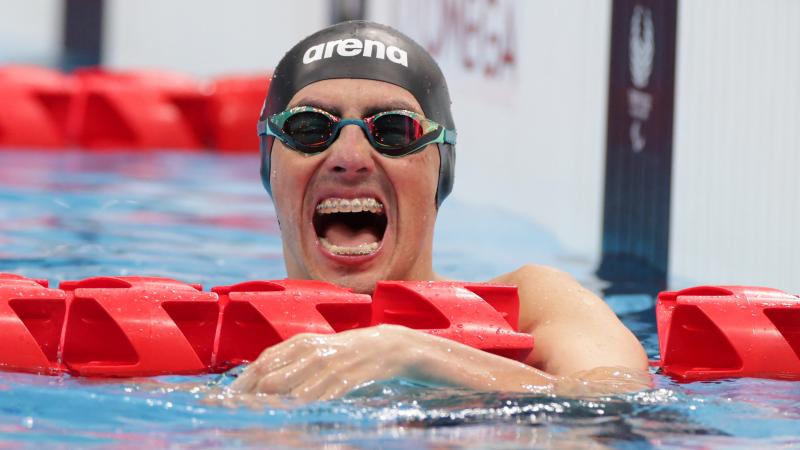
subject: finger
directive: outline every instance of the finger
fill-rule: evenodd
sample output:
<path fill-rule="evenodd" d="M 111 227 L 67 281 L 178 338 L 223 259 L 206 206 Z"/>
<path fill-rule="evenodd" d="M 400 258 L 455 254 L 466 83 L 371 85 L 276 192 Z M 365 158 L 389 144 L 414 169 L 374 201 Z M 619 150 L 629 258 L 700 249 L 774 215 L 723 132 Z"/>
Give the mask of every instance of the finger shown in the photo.
<path fill-rule="evenodd" d="M 297 386 L 292 390 L 291 394 L 304 401 L 329 400 L 340 397 L 365 383 L 389 379 L 398 375 L 396 370 L 387 370 L 383 362 L 368 358 L 354 357 L 340 359 L 326 368 L 324 373 Z"/>
<path fill-rule="evenodd" d="M 327 388 L 322 393 L 318 395 L 318 399 L 322 401 L 328 401 L 342 397 L 363 384 L 363 382 L 357 383 L 352 383 L 348 380 L 339 378 L 337 382 L 329 383 Z"/>
<path fill-rule="evenodd" d="M 313 351 L 312 343 L 315 342 L 316 335 L 303 334 L 297 335 L 281 343 L 275 345 L 264 350 L 256 360 L 248 365 L 245 369 L 230 386 L 231 389 L 243 392 L 251 392 L 256 390 L 258 382 L 266 375 L 291 364 L 305 355 Z"/>
<path fill-rule="evenodd" d="M 256 391 L 260 393 L 275 394 L 286 394 L 291 392 L 293 388 L 311 378 L 323 368 L 327 362 L 313 355 L 303 356 L 292 363 L 265 375 L 257 382 Z"/>
<path fill-rule="evenodd" d="M 322 395 L 330 388 L 334 385 L 341 383 L 340 378 L 332 371 L 328 371 L 318 375 L 318 376 L 308 379 L 304 382 L 298 385 L 291 391 L 291 395 L 305 402 L 308 402 L 322 399 Z"/>
<path fill-rule="evenodd" d="M 381 361 L 365 359 L 357 361 L 348 367 L 347 372 L 339 371 L 335 373 L 336 379 L 332 382 L 327 383 L 327 387 L 322 393 L 318 395 L 319 399 L 325 401 L 339 398 L 365 385 L 365 384 L 388 380 L 401 375 L 408 375 L 402 370 L 398 370 L 397 365 L 388 370 L 385 364 Z M 342 374 L 347 373 L 346 377 Z"/>

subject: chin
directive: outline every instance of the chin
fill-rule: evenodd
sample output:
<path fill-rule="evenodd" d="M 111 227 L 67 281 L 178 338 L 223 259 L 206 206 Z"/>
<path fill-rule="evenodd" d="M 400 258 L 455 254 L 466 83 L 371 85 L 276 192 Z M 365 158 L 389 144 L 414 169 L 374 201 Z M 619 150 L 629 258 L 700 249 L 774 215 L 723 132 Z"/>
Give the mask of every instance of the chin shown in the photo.
<path fill-rule="evenodd" d="M 359 285 L 349 286 L 343 286 L 351 289 L 354 293 L 361 294 L 371 295 L 374 293 L 376 282 L 370 283 L 372 284 L 367 283 Z"/>
<path fill-rule="evenodd" d="M 341 287 L 349 289 L 356 293 L 372 295 L 375 289 L 377 282 L 381 279 L 376 276 L 368 274 L 353 274 L 355 275 L 350 275 L 327 277 L 322 277 L 323 281 L 331 283 Z"/>

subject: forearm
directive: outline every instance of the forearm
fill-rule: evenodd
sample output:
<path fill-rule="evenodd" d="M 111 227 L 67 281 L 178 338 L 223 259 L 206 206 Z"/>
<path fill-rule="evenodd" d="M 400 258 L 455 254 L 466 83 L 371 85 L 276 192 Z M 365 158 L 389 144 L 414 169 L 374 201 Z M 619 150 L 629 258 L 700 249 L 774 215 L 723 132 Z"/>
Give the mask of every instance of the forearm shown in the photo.
<path fill-rule="evenodd" d="M 625 367 L 600 367 L 563 376 L 556 376 L 519 362 L 495 355 L 473 349 L 458 343 L 448 343 L 446 347 L 436 346 L 409 349 L 413 354 L 414 363 L 410 367 L 409 376 L 420 381 L 485 391 L 522 392 L 571 396 L 604 395 L 639 391 L 651 387 L 651 377 L 647 371 Z"/>
<path fill-rule="evenodd" d="M 374 327 L 352 330 L 332 335 L 297 335 L 264 351 L 239 377 L 230 387 L 234 390 L 248 393 L 288 394 L 305 401 L 336 398 L 359 386 L 381 380 L 403 377 L 434 384 L 462 387 L 482 391 L 519 392 L 542 394 L 581 395 L 630 391 L 645 388 L 646 384 L 630 383 L 637 378 L 612 371 L 592 372 L 570 377 L 557 377 L 522 363 L 478 350 L 457 342 L 399 326 L 382 325 Z"/>
<path fill-rule="evenodd" d="M 558 378 L 523 363 L 474 349 L 456 342 L 446 341 L 446 345 L 435 345 L 410 348 L 413 363 L 409 365 L 409 376 L 421 381 L 485 391 L 534 392 L 552 392 Z M 430 336 L 435 340 L 441 339 Z"/>

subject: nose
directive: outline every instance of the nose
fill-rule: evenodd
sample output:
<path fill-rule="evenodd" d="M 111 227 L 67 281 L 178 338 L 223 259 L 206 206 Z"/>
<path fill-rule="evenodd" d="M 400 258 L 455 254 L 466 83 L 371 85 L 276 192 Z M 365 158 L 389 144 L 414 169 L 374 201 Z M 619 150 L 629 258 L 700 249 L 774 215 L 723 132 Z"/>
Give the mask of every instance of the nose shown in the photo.
<path fill-rule="evenodd" d="M 346 125 L 340 131 L 338 137 L 327 151 L 327 157 L 323 164 L 323 170 L 340 180 L 347 183 L 357 183 L 372 174 L 375 169 L 374 151 L 364 133 L 357 125 Z"/>

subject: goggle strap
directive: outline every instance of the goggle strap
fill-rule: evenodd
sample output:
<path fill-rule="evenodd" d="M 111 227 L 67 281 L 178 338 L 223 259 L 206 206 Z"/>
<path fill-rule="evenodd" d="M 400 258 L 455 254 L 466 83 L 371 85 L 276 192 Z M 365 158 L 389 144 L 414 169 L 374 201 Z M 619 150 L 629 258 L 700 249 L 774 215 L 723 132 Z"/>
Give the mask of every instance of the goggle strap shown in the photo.
<path fill-rule="evenodd" d="M 258 121 L 257 126 L 258 135 L 260 136 L 269 135 L 269 129 L 268 120 L 260 120 L 262 121 Z"/>
<path fill-rule="evenodd" d="M 452 130 L 446 129 L 444 131 L 444 143 L 455 145 L 456 144 L 457 134 L 456 130 Z"/>

